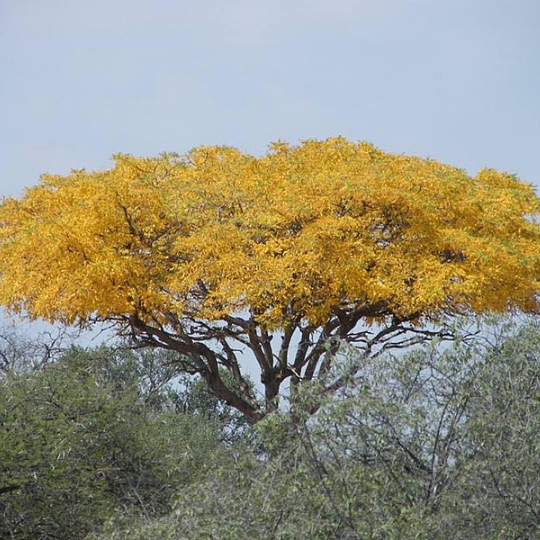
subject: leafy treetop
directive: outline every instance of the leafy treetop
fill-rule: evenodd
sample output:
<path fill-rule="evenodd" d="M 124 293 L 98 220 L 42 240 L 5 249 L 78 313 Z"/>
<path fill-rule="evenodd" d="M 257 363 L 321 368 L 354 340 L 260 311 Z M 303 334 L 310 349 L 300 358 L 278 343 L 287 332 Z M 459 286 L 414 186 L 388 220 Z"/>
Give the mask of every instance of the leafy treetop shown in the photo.
<path fill-rule="evenodd" d="M 234 343 L 251 348 L 259 363 L 269 405 L 285 378 L 297 382 L 319 374 L 329 338 L 360 339 L 369 347 L 380 332 L 358 332 L 359 321 L 385 329 L 384 337 L 402 332 L 404 322 L 421 329 L 423 323 L 462 313 L 501 312 L 510 309 L 536 311 L 540 276 L 540 202 L 531 186 L 509 174 L 486 169 L 471 177 L 459 169 L 431 160 L 388 154 L 367 143 L 353 143 L 339 137 L 323 141 L 308 140 L 295 147 L 282 142 L 271 144 L 269 154 L 256 158 L 229 147 L 198 147 L 184 156 L 169 154 L 147 159 L 117 154 L 111 170 L 92 172 L 77 170 L 66 176 L 43 175 L 40 185 L 27 189 L 22 199 L 6 198 L 0 207 L 0 304 L 30 317 L 81 324 L 96 321 L 113 321 L 150 344 L 168 347 L 184 355 L 187 369 L 201 373 L 218 396 L 247 413 L 224 389 L 217 389 L 220 365 L 230 371 L 242 383 Z M 296 331 L 300 340 L 293 357 L 288 353 Z M 259 407 L 252 398 L 242 397 L 255 410 Z"/>

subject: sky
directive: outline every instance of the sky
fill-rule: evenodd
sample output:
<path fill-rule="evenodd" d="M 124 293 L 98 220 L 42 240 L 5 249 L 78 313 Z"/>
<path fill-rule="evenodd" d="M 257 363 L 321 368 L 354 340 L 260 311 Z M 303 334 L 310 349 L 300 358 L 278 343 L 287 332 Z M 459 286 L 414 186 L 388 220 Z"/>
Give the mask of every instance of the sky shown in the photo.
<path fill-rule="evenodd" d="M 72 169 L 102 169 L 110 166 L 110 155 L 119 152 L 151 157 L 168 150 L 183 153 L 198 145 L 231 145 L 253 154 L 265 153 L 269 141 L 284 140 L 291 142 L 340 135 L 355 141 L 366 140 L 387 151 L 428 157 L 463 168 L 473 174 L 484 166 L 509 171 L 540 188 L 540 1 L 534 0 L 101 0 L 0 0 L 0 196 L 20 196 L 24 187 L 36 184 L 42 172 L 66 174 Z"/>

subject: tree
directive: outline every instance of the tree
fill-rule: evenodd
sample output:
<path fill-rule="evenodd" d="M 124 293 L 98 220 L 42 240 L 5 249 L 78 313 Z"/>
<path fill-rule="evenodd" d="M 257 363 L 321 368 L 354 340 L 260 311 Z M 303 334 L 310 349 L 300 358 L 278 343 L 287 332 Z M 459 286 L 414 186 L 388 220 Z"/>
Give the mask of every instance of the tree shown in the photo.
<path fill-rule="evenodd" d="M 174 513 L 149 521 L 126 520 L 114 524 L 98 539 L 135 540 L 150 538 L 158 540 L 189 539 L 243 540 L 284 539 L 327 540 L 394 539 L 398 540 L 534 539 L 540 535 L 540 382 L 540 336 L 538 323 L 518 325 L 499 320 L 492 328 L 497 332 L 485 343 L 455 343 L 453 347 L 428 345 L 401 356 L 398 363 L 389 353 L 366 359 L 355 381 L 351 381 L 335 396 L 328 396 L 316 415 L 310 414 L 310 402 L 325 390 L 318 382 L 302 386 L 293 398 L 299 402 L 294 413 L 281 411 L 268 416 L 253 429 L 258 443 L 223 461 L 177 494 Z M 347 363 L 354 362 L 359 352 L 350 347 L 349 354 L 338 359 L 332 369 L 348 371 Z"/>
<path fill-rule="evenodd" d="M 9 371 L 16 370 L 27 369 L 30 367 L 36 367 L 42 364 L 53 361 L 65 350 L 66 346 L 71 340 L 65 328 L 59 328 L 52 332 L 43 332 L 30 338 L 22 333 L 19 328 L 5 325 L 0 327 L 0 381 Z"/>
<path fill-rule="evenodd" d="M 540 268 L 540 227 L 537 221 L 540 205 L 532 187 L 517 180 L 513 175 L 487 169 L 470 178 L 464 171 L 430 160 L 387 154 L 366 143 L 352 143 L 336 137 L 325 141 L 306 141 L 297 147 L 275 142 L 266 156 L 256 158 L 227 147 L 198 147 L 183 157 L 167 154 L 150 160 L 117 154 L 113 169 L 98 172 L 74 171 L 66 177 L 46 175 L 20 199 L 5 199 L 0 209 L 0 303 L 12 311 L 36 318 L 81 325 L 102 321 L 113 324 L 120 334 L 130 334 L 139 344 L 175 350 L 178 364 L 187 372 L 201 374 L 213 394 L 255 422 L 274 409 L 285 382 L 294 391 L 301 382 L 314 380 L 329 370 L 341 340 L 357 343 L 367 356 L 386 347 L 402 347 L 433 334 L 447 318 L 462 314 L 513 310 L 537 311 Z M 248 349 L 256 357 L 265 394 L 261 403 L 243 376 L 240 351 Z M 234 388 L 222 379 L 223 368 L 233 376 Z"/>
<path fill-rule="evenodd" d="M 40 365 L 35 369 L 19 366 L 9 371 L 0 381 L 0 537 L 19 540 L 42 539 L 73 540 L 85 538 L 90 531 L 97 531 L 114 515 L 144 516 L 146 520 L 172 511 L 171 498 L 223 460 L 233 450 L 221 442 L 218 422 L 209 422 L 190 414 L 176 412 L 172 385 L 164 383 L 165 374 L 156 375 L 152 357 L 163 356 L 154 352 L 136 353 L 102 347 L 94 350 L 71 349 L 55 362 Z"/>

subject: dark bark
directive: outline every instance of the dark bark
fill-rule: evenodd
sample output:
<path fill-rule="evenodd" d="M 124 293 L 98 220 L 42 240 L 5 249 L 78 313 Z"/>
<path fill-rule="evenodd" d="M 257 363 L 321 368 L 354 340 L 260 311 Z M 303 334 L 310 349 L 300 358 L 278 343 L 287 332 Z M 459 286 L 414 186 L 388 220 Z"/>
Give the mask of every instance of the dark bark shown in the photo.
<path fill-rule="evenodd" d="M 249 317 L 235 316 L 225 316 L 221 321 L 211 322 L 197 319 L 196 313 L 181 320 L 169 313 L 167 327 L 156 321 L 148 322 L 148 317 L 133 315 L 125 320 L 133 338 L 141 344 L 169 349 L 178 353 L 178 363 L 185 372 L 201 375 L 206 382 L 209 391 L 219 399 L 241 412 L 249 422 L 255 423 L 277 408 L 280 391 L 285 381 L 290 380 L 291 394 L 303 382 L 322 378 L 330 371 L 342 341 L 360 342 L 364 355 L 378 354 L 386 347 L 401 347 L 441 333 L 416 329 L 409 324 L 418 318 L 419 314 L 412 314 L 408 317 L 395 317 L 385 301 L 355 309 L 336 308 L 331 318 L 322 326 L 303 325 L 301 317 L 291 312 L 290 322 L 282 331 L 271 333 L 266 326 L 257 320 L 257 314 L 251 313 Z M 261 382 L 264 388 L 264 401 L 257 400 L 253 393 L 253 389 L 242 372 L 235 347 L 248 347 L 259 366 Z M 367 317 L 387 318 L 388 323 L 374 332 L 369 329 L 354 333 L 361 320 Z M 221 376 L 223 368 L 230 372 L 235 382 L 234 389 L 226 384 Z M 327 392 L 335 392 L 344 384 L 344 380 L 335 380 L 327 385 Z M 202 282 L 194 295 L 204 296 L 209 293 Z M 295 334 L 300 338 L 298 344 L 294 349 L 291 345 Z"/>

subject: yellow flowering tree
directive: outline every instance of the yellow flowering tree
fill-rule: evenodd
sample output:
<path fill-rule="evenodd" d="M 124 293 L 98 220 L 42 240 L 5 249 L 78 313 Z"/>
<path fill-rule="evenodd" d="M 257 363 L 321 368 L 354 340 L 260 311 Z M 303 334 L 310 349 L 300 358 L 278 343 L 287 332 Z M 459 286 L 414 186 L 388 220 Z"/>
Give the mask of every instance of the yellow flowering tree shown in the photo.
<path fill-rule="evenodd" d="M 181 368 L 204 377 L 211 391 L 255 422 L 275 407 L 283 383 L 288 381 L 293 389 L 303 381 L 315 380 L 330 369 L 339 340 L 355 342 L 368 354 L 385 346 L 403 346 L 431 332 L 442 321 L 455 315 L 513 310 L 537 311 L 540 280 L 540 202 L 531 186 L 509 174 L 487 169 L 470 178 L 464 171 L 434 161 L 385 153 L 369 144 L 334 138 L 323 141 L 306 141 L 297 147 L 275 142 L 266 156 L 254 157 L 229 147 L 199 147 L 184 156 L 166 154 L 150 160 L 118 154 L 111 170 L 92 172 L 77 170 L 65 177 L 46 175 L 20 199 L 6 198 L 0 206 L 0 304 L 31 318 L 82 325 L 97 321 L 113 323 L 121 334 L 129 333 L 141 343 L 177 351 Z M 257 362 L 266 399 L 257 400 L 243 373 L 240 351 L 249 349 Z"/>

